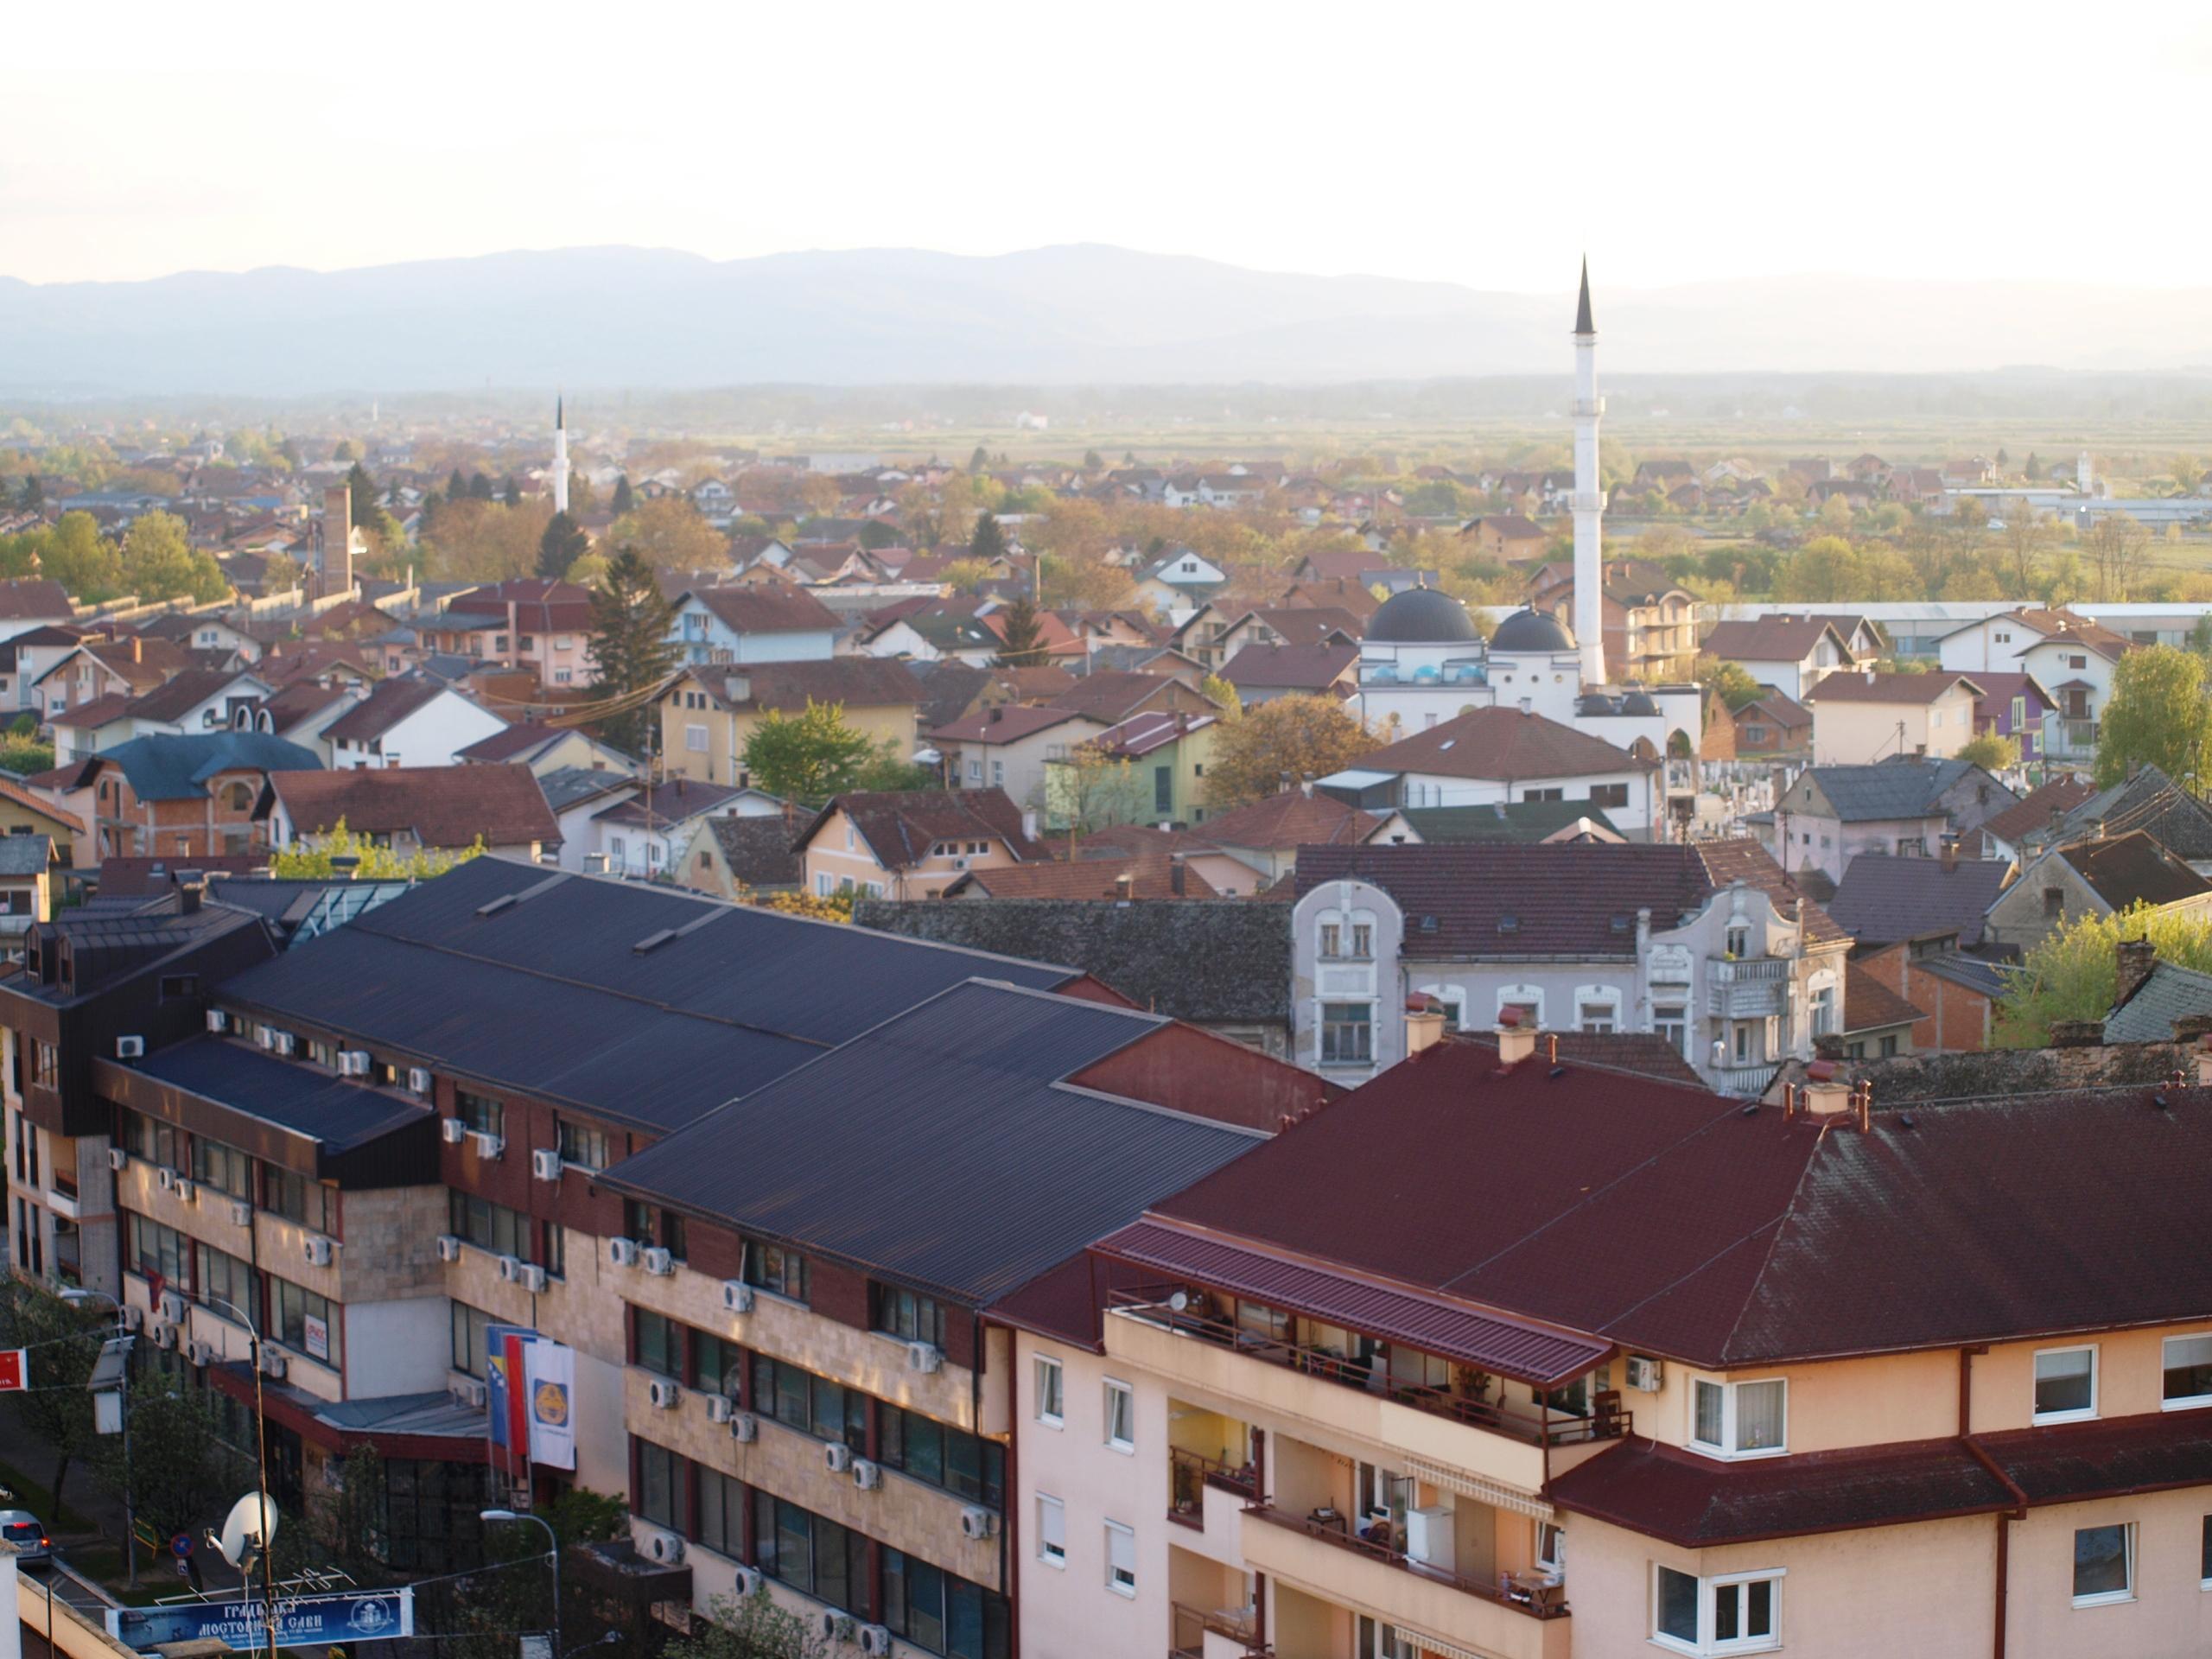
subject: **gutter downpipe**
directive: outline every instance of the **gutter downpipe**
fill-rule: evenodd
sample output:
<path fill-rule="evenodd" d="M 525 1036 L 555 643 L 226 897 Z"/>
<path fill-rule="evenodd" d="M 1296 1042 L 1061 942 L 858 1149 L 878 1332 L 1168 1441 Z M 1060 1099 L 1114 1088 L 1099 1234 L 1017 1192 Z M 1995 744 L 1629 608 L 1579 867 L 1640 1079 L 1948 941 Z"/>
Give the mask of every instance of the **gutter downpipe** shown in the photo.
<path fill-rule="evenodd" d="M 1987 1351 L 1986 1343 L 1962 1347 L 1960 1355 L 1959 1439 L 1971 1457 L 2005 1489 L 2016 1505 L 2012 1510 L 1997 1512 L 1993 1617 L 1993 1659 L 2005 1659 L 2007 1646 L 2007 1613 L 2009 1596 L 2009 1544 L 2011 1523 L 2026 1516 L 2026 1493 L 2001 1470 L 1970 1433 L 1971 1370 L 1973 1357 Z"/>

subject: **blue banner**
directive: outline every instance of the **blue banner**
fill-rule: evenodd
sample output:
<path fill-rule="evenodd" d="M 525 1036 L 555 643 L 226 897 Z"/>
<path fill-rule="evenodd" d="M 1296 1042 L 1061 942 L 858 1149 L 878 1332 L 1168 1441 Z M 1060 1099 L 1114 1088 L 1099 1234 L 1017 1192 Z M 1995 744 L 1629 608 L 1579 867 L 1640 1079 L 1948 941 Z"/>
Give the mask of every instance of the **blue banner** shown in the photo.
<path fill-rule="evenodd" d="M 414 1632 L 411 1586 L 386 1591 L 343 1592 L 277 1599 L 277 1643 L 280 1647 L 318 1645 L 405 1637 Z M 107 1634 L 135 1650 L 145 1653 L 162 1644 L 194 1640 L 219 1639 L 233 1651 L 251 1652 L 267 1647 L 266 1603 L 257 1599 L 181 1603 L 143 1608 L 112 1607 L 105 1613 Z"/>
<path fill-rule="evenodd" d="M 509 1426 L 512 1410 L 507 1390 L 505 1340 L 510 1335 L 519 1336 L 526 1342 L 538 1340 L 538 1334 L 532 1328 L 496 1323 L 487 1325 L 486 1377 L 492 1440 L 496 1446 L 506 1447 L 510 1440 Z"/>

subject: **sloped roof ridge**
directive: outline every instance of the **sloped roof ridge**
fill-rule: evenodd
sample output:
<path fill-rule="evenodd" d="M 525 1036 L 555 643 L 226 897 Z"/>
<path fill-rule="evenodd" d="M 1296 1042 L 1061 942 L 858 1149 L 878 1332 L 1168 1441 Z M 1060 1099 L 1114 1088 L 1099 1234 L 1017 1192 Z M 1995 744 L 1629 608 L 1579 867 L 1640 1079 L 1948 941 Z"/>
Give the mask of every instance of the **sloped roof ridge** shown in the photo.
<path fill-rule="evenodd" d="M 1772 1230 L 1766 1249 L 1751 1281 L 1748 1292 L 1738 1306 L 1717 1351 L 1723 1357 L 1733 1353 L 1735 1338 L 1743 1327 L 1751 1303 L 1757 1299 L 1766 1274 L 1796 1211 L 1799 1201 L 1811 1179 L 1827 1136 L 1841 1120 L 1840 1116 L 1819 1126 L 1817 1141 L 1802 1163 L 1789 1195 L 1777 1217 L 1766 1225 Z M 1677 1281 L 1677 1284 L 1715 1264 L 1737 1247 L 1732 1245 L 1714 1254 Z M 1637 1304 L 1639 1307 L 1655 1298 L 1648 1296 Z M 1746 1243 L 1754 1234 L 1745 1236 L 1738 1243 Z"/>

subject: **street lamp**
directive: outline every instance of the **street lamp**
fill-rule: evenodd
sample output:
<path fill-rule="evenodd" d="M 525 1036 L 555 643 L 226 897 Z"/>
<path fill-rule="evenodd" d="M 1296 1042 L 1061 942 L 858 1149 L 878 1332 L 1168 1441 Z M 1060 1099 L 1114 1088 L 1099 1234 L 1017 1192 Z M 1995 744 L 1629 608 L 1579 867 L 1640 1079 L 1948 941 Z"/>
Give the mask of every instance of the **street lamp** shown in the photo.
<path fill-rule="evenodd" d="M 277 1659 L 276 1608 L 271 1529 L 270 1522 L 266 1450 L 266 1428 L 263 1390 L 263 1340 L 254 1321 L 232 1301 L 203 1293 L 200 1300 L 212 1309 L 228 1309 L 245 1326 L 251 1341 L 250 1357 L 253 1374 L 256 1417 L 258 1513 L 261 1521 L 260 1541 L 266 1609 L 269 1659 Z"/>
<path fill-rule="evenodd" d="M 137 1569 L 134 1503 L 135 1484 L 131 1462 L 130 1395 L 130 1378 L 127 1364 L 118 1390 L 124 1471 L 125 1544 L 129 1587 L 137 1588 Z M 61 1290 L 61 1300 L 72 1306 L 91 1306 L 97 1300 L 105 1300 L 118 1310 L 119 1330 L 124 1304 L 112 1294 L 92 1287 L 71 1287 Z"/>
<path fill-rule="evenodd" d="M 552 1573 L 553 1593 L 552 1623 L 553 1652 L 557 1659 L 568 1659 L 563 1649 L 560 1544 L 557 1535 L 549 1522 L 541 1516 L 503 1508 L 494 1508 L 480 1510 L 480 1521 L 486 1522 L 531 1522 L 543 1529 L 548 1537 Z"/>

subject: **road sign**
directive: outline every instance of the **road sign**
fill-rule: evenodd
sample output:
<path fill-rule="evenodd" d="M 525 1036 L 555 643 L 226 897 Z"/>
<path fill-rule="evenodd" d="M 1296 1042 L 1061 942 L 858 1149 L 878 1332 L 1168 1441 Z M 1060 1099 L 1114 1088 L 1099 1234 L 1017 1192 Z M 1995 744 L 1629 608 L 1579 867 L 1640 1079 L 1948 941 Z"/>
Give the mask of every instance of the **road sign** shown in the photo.
<path fill-rule="evenodd" d="M 190 1557 L 194 1551 L 194 1541 L 188 1531 L 179 1531 L 169 1541 L 168 1547 L 171 1553 L 181 1560 Z"/>
<path fill-rule="evenodd" d="M 0 1392 L 22 1391 L 28 1388 L 27 1350 L 19 1348 L 10 1350 L 0 1350 Z"/>
<path fill-rule="evenodd" d="M 143 1608 L 117 1607 L 105 1610 L 107 1634 L 136 1651 L 145 1652 L 170 1643 L 213 1639 L 238 1652 L 255 1652 L 268 1645 L 266 1608 L 259 1599 L 233 1599 L 218 1601 L 187 1602 Z M 279 1646 L 325 1645 L 412 1637 L 414 1632 L 412 1587 L 278 1599 L 276 1629 Z"/>

